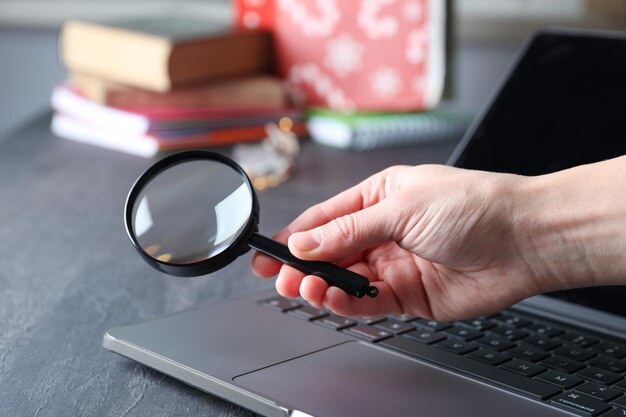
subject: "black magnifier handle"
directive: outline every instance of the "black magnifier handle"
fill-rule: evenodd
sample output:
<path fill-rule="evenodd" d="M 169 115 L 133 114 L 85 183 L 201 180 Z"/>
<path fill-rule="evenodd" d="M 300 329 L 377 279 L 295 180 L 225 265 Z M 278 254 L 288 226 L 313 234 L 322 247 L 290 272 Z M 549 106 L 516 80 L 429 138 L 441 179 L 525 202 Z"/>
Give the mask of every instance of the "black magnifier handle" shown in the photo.
<path fill-rule="evenodd" d="M 294 256 L 289 250 L 287 246 L 257 233 L 254 233 L 248 242 L 250 247 L 274 258 L 308 275 L 313 275 L 321 277 L 330 285 L 335 286 L 352 295 L 361 298 L 365 296 L 374 297 L 378 296 L 378 289 L 374 286 L 370 286 L 368 279 L 361 275 L 327 262 L 302 260 Z"/>

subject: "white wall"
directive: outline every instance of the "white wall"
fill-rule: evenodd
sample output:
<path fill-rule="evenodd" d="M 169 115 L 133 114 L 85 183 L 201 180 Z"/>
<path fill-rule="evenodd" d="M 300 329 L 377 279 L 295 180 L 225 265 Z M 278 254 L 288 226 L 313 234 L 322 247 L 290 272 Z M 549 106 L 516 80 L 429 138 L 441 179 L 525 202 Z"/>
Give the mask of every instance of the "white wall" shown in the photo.
<path fill-rule="evenodd" d="M 51 31 L 16 29 L 0 29 L 0 139 L 4 136 L 38 114 L 48 109 L 48 102 L 52 86 L 64 78 L 64 72 L 57 58 L 57 36 L 56 31 Z"/>

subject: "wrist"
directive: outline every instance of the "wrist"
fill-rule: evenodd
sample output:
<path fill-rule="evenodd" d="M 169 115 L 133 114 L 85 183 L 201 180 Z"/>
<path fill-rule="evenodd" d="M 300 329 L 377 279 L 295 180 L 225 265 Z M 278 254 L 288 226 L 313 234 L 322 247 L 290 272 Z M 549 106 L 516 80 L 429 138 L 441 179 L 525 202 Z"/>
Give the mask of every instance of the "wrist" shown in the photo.
<path fill-rule="evenodd" d="M 540 283 L 542 292 L 597 285 L 614 285 L 621 284 L 626 273 L 626 242 L 624 236 L 626 229 L 626 202 L 623 196 L 625 192 L 622 176 L 607 162 L 583 166 L 547 175 L 535 177 L 518 177 L 519 183 L 516 199 L 516 234 L 520 253 Z"/>

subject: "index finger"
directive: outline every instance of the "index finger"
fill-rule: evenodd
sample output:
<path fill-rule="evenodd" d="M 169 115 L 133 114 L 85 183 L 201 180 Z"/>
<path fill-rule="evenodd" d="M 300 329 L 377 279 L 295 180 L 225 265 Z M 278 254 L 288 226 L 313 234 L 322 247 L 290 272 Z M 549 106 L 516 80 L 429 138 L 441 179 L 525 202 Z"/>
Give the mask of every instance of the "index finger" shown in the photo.
<path fill-rule="evenodd" d="M 327 223 L 336 218 L 361 210 L 374 204 L 385 198 L 390 189 L 395 188 L 396 174 L 402 167 L 390 167 L 371 176 L 354 186 L 330 198 L 307 209 L 287 226 L 275 234 L 273 238 L 282 243 L 287 244 L 288 237 L 293 233 L 312 229 Z M 255 253 L 252 262 L 252 268 L 259 277 L 270 277 L 277 274 L 282 264 L 278 261 L 260 253 Z"/>
<path fill-rule="evenodd" d="M 391 173 L 395 172 L 393 168 L 388 168 L 369 177 L 358 184 L 330 198 L 307 209 L 286 227 L 276 235 L 282 239 L 294 233 L 312 229 L 327 223 L 335 219 L 374 205 L 384 199 L 389 191 Z"/>
<path fill-rule="evenodd" d="M 289 237 L 293 233 L 310 229 L 327 223 L 333 219 L 347 213 L 360 210 L 362 207 L 361 191 L 362 183 L 339 194 L 324 202 L 315 205 L 306 210 L 286 227 L 275 234 L 273 239 L 286 245 Z M 252 269 L 257 276 L 265 278 L 271 277 L 277 274 L 281 267 L 282 263 L 264 254 L 258 252 L 254 254 L 252 261 Z"/>

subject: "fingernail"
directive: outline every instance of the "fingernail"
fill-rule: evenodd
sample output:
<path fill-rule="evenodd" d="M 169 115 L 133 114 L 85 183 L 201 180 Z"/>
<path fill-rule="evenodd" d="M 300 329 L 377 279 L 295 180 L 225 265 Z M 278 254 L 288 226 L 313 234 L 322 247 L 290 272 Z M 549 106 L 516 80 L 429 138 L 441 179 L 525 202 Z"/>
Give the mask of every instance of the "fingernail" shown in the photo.
<path fill-rule="evenodd" d="M 314 230 L 307 232 L 302 232 L 293 234 L 290 238 L 291 243 L 298 249 L 302 251 L 311 251 L 319 247 L 321 240 L 321 235 L 319 231 L 314 229 Z"/>

